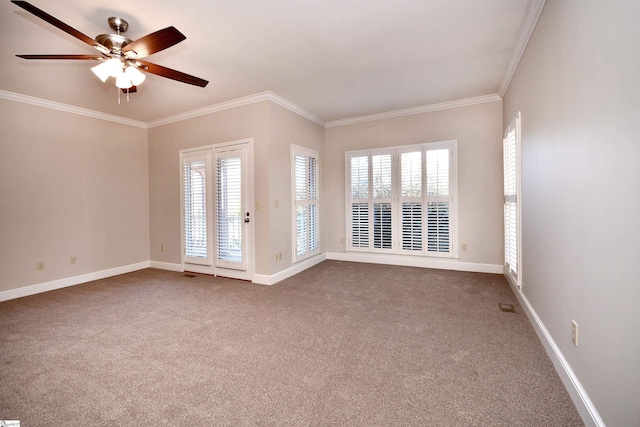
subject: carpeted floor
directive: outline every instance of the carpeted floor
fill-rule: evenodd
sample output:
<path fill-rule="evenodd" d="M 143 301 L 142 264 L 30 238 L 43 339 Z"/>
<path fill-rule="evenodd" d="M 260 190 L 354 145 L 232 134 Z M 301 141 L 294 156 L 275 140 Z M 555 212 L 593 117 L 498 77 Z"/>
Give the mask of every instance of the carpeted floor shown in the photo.
<path fill-rule="evenodd" d="M 271 287 L 233 280 L 150 269 L 20 299 L 0 303 L 0 419 L 20 419 L 23 427 L 46 426 L 467 426 L 583 426 L 577 412 L 534 331 L 503 276 L 402 267 L 327 261 Z M 497 303 L 513 303 L 518 313 L 500 312 Z"/>

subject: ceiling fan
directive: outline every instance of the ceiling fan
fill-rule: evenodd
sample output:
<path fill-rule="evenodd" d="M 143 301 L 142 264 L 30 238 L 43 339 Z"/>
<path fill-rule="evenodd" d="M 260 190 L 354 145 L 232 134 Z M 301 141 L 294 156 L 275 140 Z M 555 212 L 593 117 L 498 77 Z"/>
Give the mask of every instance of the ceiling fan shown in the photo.
<path fill-rule="evenodd" d="M 18 6 L 87 44 L 99 51 L 100 55 L 66 54 L 15 55 L 21 58 L 41 60 L 96 60 L 102 62 L 91 70 L 104 82 L 110 77 L 116 78 L 116 86 L 126 93 L 136 92 L 136 88 L 146 77 L 140 70 L 166 78 L 201 87 L 206 87 L 208 81 L 185 73 L 142 60 L 143 58 L 168 48 L 187 38 L 173 26 L 160 30 L 133 41 L 120 34 L 126 32 L 129 26 L 128 22 L 122 18 L 112 17 L 108 19 L 109 25 L 118 34 L 102 34 L 93 39 L 25 1 L 11 0 Z"/>

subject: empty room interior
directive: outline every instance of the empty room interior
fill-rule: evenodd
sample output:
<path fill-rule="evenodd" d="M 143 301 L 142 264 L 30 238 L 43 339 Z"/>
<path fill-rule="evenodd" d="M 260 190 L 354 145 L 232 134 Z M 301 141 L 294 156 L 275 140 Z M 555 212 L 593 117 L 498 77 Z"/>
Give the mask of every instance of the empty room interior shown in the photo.
<path fill-rule="evenodd" d="M 640 2 L 632 1 L 525 0 L 257 2 L 116 0 L 103 4 L 82 0 L 1 1 L 0 14 L 0 420 L 18 420 L 24 425 L 361 425 L 640 426 L 640 281 L 637 275 L 640 235 Z"/>

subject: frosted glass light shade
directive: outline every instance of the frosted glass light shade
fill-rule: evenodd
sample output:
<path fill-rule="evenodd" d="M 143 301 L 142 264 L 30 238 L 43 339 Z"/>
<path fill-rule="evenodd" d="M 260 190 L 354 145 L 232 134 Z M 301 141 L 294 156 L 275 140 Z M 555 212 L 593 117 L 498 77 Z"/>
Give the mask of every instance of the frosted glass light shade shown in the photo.
<path fill-rule="evenodd" d="M 146 76 L 135 67 L 133 66 L 128 66 L 125 70 L 125 75 L 129 78 L 131 82 L 134 86 L 138 86 L 140 84 L 145 80 Z"/>
<path fill-rule="evenodd" d="M 106 61 L 96 66 L 91 68 L 92 72 L 103 82 L 106 82 L 107 78 L 110 77 L 110 72 L 109 68 L 108 61 Z"/>
<path fill-rule="evenodd" d="M 116 58 L 112 58 L 106 62 L 109 66 L 110 76 L 116 78 L 123 73 L 123 68 L 122 70 L 123 65 L 120 59 Z"/>
<path fill-rule="evenodd" d="M 96 66 L 91 68 L 92 72 L 99 78 L 100 78 L 102 82 L 106 81 L 108 77 L 116 77 L 122 73 L 122 64 L 120 60 L 116 58 L 112 58 Z"/>
<path fill-rule="evenodd" d="M 119 88 L 123 89 L 127 89 L 133 86 L 132 82 L 131 81 L 124 72 L 121 75 L 116 78 L 116 86 Z"/>

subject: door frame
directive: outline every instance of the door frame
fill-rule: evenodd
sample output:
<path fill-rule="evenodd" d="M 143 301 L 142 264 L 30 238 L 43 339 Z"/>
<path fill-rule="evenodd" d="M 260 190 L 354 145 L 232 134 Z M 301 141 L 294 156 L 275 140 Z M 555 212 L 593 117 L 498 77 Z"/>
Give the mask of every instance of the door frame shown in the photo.
<path fill-rule="evenodd" d="M 255 235 L 254 190 L 253 143 L 253 138 L 237 140 L 179 150 L 180 190 L 180 224 L 181 246 L 181 260 L 182 270 L 185 271 L 244 280 L 253 281 L 255 272 Z M 249 213 L 251 220 L 246 225 L 245 232 L 247 265 L 246 270 L 234 270 L 216 266 L 214 257 L 210 265 L 202 265 L 189 263 L 185 255 L 185 221 L 184 198 L 184 174 L 183 167 L 184 157 L 194 152 L 210 153 L 213 160 L 216 149 L 238 147 L 242 148 L 243 157 L 245 168 L 245 182 L 246 186 L 244 197 L 245 211 Z M 214 186 L 215 166 L 212 161 L 210 177 L 207 178 L 207 184 L 212 187 L 207 203 L 208 230 L 214 230 L 215 224 L 215 190 Z M 215 232 L 208 232 L 208 248 L 215 257 Z"/>

